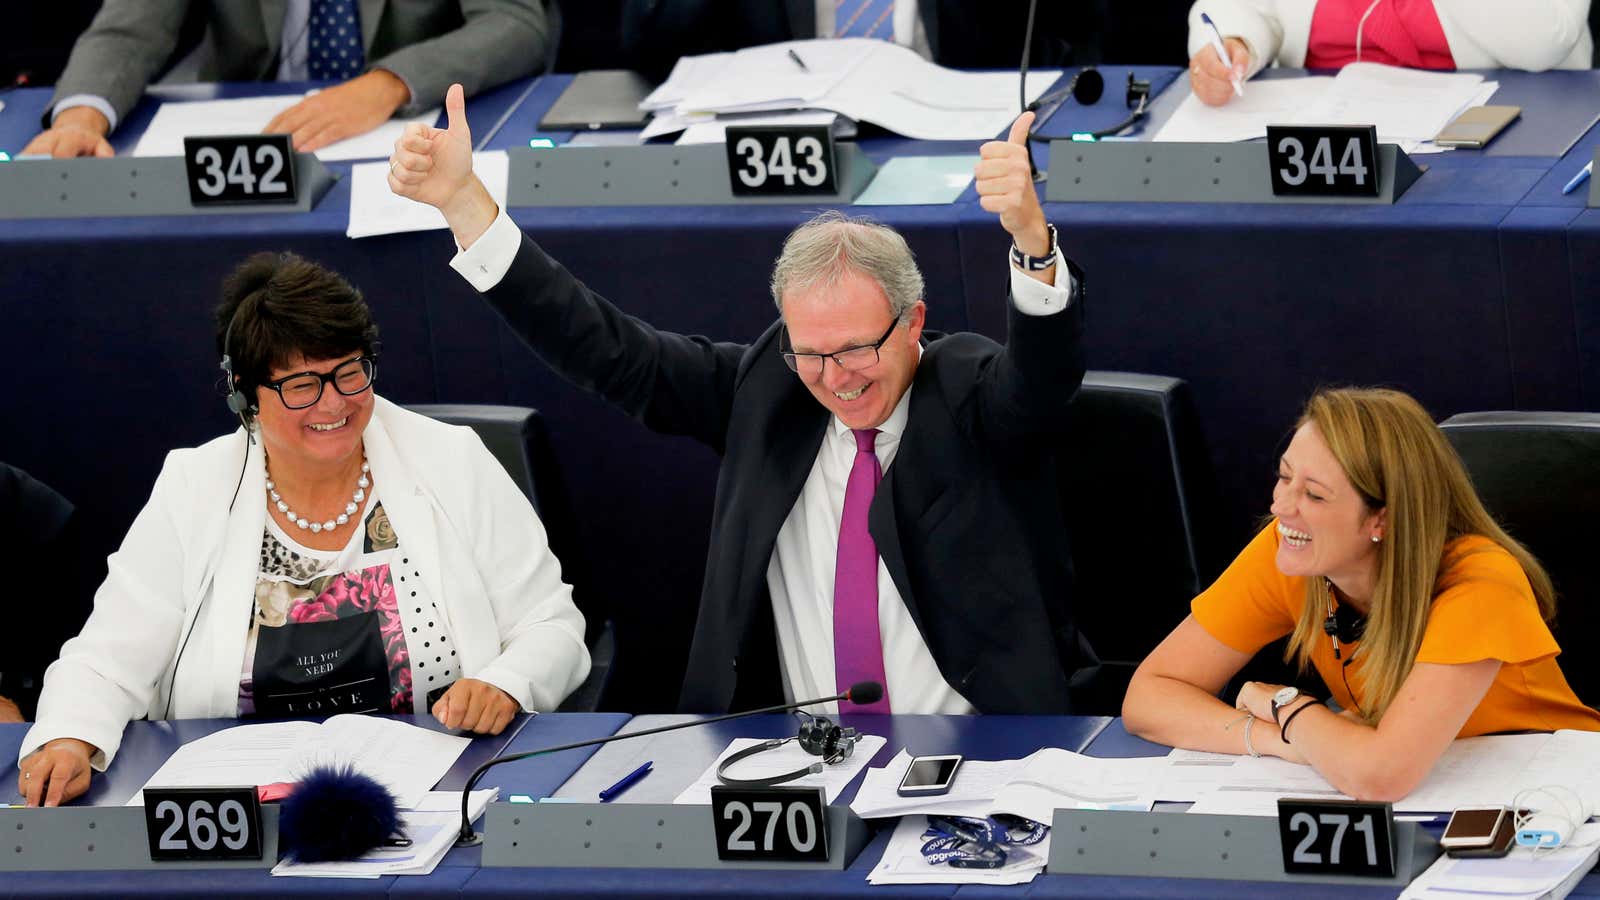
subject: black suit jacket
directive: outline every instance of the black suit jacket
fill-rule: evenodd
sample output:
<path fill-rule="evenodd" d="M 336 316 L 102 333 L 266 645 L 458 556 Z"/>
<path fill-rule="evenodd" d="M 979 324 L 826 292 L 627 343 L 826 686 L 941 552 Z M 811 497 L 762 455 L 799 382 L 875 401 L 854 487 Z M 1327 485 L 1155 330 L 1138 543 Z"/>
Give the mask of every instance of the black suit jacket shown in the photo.
<path fill-rule="evenodd" d="M 914 377 L 907 427 L 868 515 L 876 546 L 944 678 L 981 713 L 1066 713 L 1072 710 L 1068 683 L 1095 663 L 1071 616 L 1071 563 L 1055 480 L 1052 448 L 1062 429 L 1063 415 L 1082 378 L 1082 274 L 1074 270 L 1080 292 L 1066 311 L 1037 318 L 1011 310 L 1008 346 L 974 334 L 931 335 Z M 722 454 L 702 596 L 680 704 L 684 711 L 706 713 L 781 701 L 781 684 L 766 573 L 778 533 L 798 497 L 821 445 L 830 415 L 780 359 L 777 322 L 748 346 L 658 331 L 593 294 L 526 237 L 510 271 L 486 297 L 520 337 L 565 378 L 617 405 L 655 431 L 694 437 Z"/>
<path fill-rule="evenodd" d="M 660 79 L 679 57 L 784 41 L 816 38 L 815 0 L 623 0 L 621 46 L 629 65 Z M 918 0 L 918 9 L 934 63 L 955 68 L 1016 68 L 1020 61 L 1029 0 Z M 1058 0 L 1037 0 L 1030 65 L 1055 67 L 1096 62 L 1102 19 L 1098 3 L 1069 3 Z"/>

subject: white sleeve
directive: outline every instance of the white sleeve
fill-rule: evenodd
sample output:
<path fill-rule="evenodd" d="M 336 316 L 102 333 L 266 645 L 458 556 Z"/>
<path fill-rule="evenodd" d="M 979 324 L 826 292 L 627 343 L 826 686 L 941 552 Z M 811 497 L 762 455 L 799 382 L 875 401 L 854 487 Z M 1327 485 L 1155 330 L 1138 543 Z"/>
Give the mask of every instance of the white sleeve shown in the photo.
<path fill-rule="evenodd" d="M 66 110 L 73 107 L 88 106 L 100 112 L 107 118 L 109 125 L 107 134 L 115 130 L 118 123 L 118 117 L 115 110 L 107 99 L 93 94 L 75 94 L 62 99 L 57 103 L 52 111 L 51 118 L 52 126 L 57 116 Z"/>
<path fill-rule="evenodd" d="M 584 640 L 585 620 L 571 599 L 571 588 L 563 581 L 559 562 L 549 548 L 546 532 L 528 500 L 489 451 L 474 437 L 475 447 L 463 463 L 473 471 L 473 492 L 471 549 L 489 595 L 488 600 L 500 633 L 501 654 L 479 671 L 463 674 L 489 683 L 513 696 L 525 711 L 552 711 L 589 675 L 590 659 Z"/>
<path fill-rule="evenodd" d="M 470 248 L 464 249 L 457 246 L 457 252 L 450 265 L 481 293 L 494 288 L 505 275 L 522 244 L 522 232 L 510 219 L 503 203 L 494 221 Z"/>
<path fill-rule="evenodd" d="M 1457 0 L 1436 3 L 1437 12 L 1453 53 L 1460 59 L 1468 57 L 1469 48 L 1475 48 L 1488 58 L 1485 67 L 1500 67 L 1539 71 L 1560 67 L 1567 62 L 1579 45 L 1588 41 L 1588 3 L 1583 0 L 1522 0 L 1516 3 L 1505 3 Z"/>
<path fill-rule="evenodd" d="M 1189 11 L 1188 22 L 1188 54 L 1191 58 L 1202 49 L 1213 44 L 1210 28 L 1201 21 L 1202 13 L 1209 14 L 1224 39 L 1232 37 L 1244 41 L 1251 53 L 1251 62 L 1246 78 L 1252 76 L 1275 61 L 1283 44 L 1283 24 L 1276 14 L 1268 11 L 1271 4 L 1262 0 L 1196 0 Z"/>
<path fill-rule="evenodd" d="M 1038 316 L 1055 314 L 1065 309 L 1072 299 L 1077 285 L 1057 247 L 1055 262 L 1055 285 L 1046 285 L 1008 263 L 1012 301 L 1018 310 L 1024 314 Z"/>

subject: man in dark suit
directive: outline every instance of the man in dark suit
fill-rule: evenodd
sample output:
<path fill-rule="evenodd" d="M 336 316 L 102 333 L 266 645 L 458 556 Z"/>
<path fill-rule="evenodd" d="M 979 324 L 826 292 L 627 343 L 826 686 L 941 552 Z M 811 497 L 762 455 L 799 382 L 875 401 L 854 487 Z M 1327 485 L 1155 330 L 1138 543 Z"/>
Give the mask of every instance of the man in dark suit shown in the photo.
<path fill-rule="evenodd" d="M 295 149 L 309 152 L 370 130 L 396 114 L 415 115 L 438 104 L 451 82 L 462 82 L 472 94 L 539 70 L 554 49 L 554 30 L 544 0 L 108 0 L 76 44 L 42 123 L 44 130 L 22 152 L 62 157 L 113 155 L 106 137 L 126 115 L 173 52 L 190 11 L 203 15 L 206 39 L 193 56 L 191 79 L 206 81 L 339 81 L 278 115 L 265 130 L 291 134 Z"/>
<path fill-rule="evenodd" d="M 849 36 L 878 37 L 908 46 L 940 65 L 955 68 L 1015 68 L 1020 62 L 1030 0 L 792 0 L 623 0 L 621 47 L 631 66 L 657 78 L 664 76 L 679 57 L 784 41 Z M 1067 3 L 1060 0 L 1037 0 L 1029 64 L 1047 68 L 1098 62 L 1096 49 L 1103 16 L 1098 3 Z"/>
<path fill-rule="evenodd" d="M 1095 661 L 1071 616 L 1070 562 L 1051 461 L 1064 413 L 1083 376 L 1081 276 L 1061 257 L 1032 185 L 1024 142 L 1032 113 L 1014 122 L 1009 139 L 984 144 L 976 173 L 981 202 L 1013 236 L 1009 342 L 1004 347 L 976 334 L 923 335 L 922 279 L 902 238 L 887 227 L 828 213 L 799 228 L 787 240 L 772 280 L 782 318 L 748 346 L 662 332 L 624 314 L 576 280 L 516 229 L 471 171 L 471 145 L 459 90 L 450 89 L 448 130 L 409 125 L 391 161 L 391 189 L 442 210 L 463 251 L 452 262 L 533 349 L 557 371 L 658 431 L 695 437 L 722 454 L 703 592 L 680 707 L 705 713 L 836 692 L 859 680 L 884 681 L 888 698 L 874 709 L 910 713 L 1063 713 L 1072 710 L 1070 687 Z"/>

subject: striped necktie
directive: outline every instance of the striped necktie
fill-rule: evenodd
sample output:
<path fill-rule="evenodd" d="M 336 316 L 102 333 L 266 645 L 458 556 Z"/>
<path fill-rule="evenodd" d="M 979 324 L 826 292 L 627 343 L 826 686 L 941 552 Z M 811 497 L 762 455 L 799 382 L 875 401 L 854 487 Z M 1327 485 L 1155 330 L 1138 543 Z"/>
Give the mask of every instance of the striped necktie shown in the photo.
<path fill-rule="evenodd" d="M 895 0 L 837 0 L 834 27 L 834 38 L 858 37 L 877 38 L 892 40 L 894 36 L 893 16 Z"/>

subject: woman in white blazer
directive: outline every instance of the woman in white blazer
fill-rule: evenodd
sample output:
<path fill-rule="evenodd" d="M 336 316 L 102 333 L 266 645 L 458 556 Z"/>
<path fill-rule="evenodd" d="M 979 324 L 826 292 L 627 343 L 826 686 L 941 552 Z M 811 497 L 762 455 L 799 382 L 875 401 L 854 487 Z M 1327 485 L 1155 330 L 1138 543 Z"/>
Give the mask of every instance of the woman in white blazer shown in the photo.
<path fill-rule="evenodd" d="M 1314 41 L 1323 37 L 1352 45 L 1357 57 L 1381 44 L 1385 18 L 1390 19 L 1389 34 L 1402 34 L 1420 26 L 1430 35 L 1441 37 L 1453 66 L 1433 67 L 1463 69 L 1505 68 L 1538 71 L 1555 68 L 1583 69 L 1590 68 L 1594 45 L 1587 21 L 1590 0 L 1376 0 L 1195 0 L 1188 17 L 1191 84 L 1197 97 L 1212 105 L 1222 105 L 1234 96 L 1231 78 L 1247 79 L 1270 64 L 1291 68 L 1307 67 L 1308 48 L 1315 59 Z M 1212 30 L 1201 21 L 1202 14 L 1209 15 L 1224 38 L 1231 65 L 1223 64 L 1213 47 Z M 1320 27 L 1330 33 L 1313 34 Z"/>
<path fill-rule="evenodd" d="M 533 508 L 472 431 L 435 422 L 376 397 L 376 329 L 360 293 L 337 275 L 290 254 L 260 254 L 244 263 L 227 282 L 218 315 L 218 344 L 243 428 L 200 446 L 170 453 L 149 500 L 115 554 L 89 620 L 46 673 L 37 721 L 19 749 L 19 789 L 30 805 L 54 805 L 80 795 L 114 757 L 129 719 L 324 715 L 343 712 L 432 713 L 448 727 L 498 734 L 520 710 L 554 709 L 590 669 L 582 620 Z"/>

